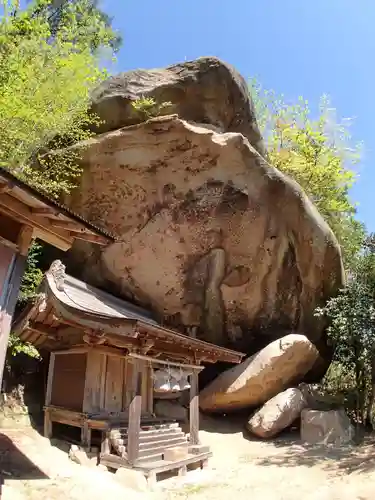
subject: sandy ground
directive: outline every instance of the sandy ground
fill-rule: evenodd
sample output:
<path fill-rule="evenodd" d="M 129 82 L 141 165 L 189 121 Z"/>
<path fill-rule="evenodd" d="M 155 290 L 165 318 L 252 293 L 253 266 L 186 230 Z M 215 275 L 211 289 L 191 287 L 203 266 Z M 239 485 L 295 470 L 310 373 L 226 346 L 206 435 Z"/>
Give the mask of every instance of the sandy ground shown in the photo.
<path fill-rule="evenodd" d="M 138 493 L 125 489 L 115 480 L 113 475 L 99 470 L 79 466 L 70 462 L 65 451 L 51 445 L 34 430 L 2 430 L 0 468 L 4 471 L 6 480 L 2 500 L 44 500 L 82 499 L 99 500 L 111 495 L 121 498 L 145 500 L 182 500 L 188 498 L 196 500 L 227 500 L 231 498 L 238 500 L 338 500 L 373 500 L 375 496 L 375 437 L 368 437 L 361 445 L 336 448 L 302 446 L 298 439 L 298 434 L 291 434 L 270 442 L 250 440 L 243 435 L 240 424 L 211 420 L 205 420 L 201 434 L 202 443 L 210 445 L 214 454 L 208 469 L 189 472 L 185 478 L 170 478 L 159 482 L 154 492 Z M 9 449 L 4 452 L 6 443 Z"/>

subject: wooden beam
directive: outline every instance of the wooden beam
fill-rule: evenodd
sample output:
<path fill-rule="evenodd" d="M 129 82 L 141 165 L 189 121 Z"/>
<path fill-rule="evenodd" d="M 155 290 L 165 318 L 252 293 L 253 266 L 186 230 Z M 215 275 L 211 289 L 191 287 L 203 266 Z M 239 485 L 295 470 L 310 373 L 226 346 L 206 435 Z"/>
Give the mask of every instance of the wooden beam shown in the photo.
<path fill-rule="evenodd" d="M 137 460 L 139 453 L 139 446 L 140 428 L 142 404 L 142 379 L 141 364 L 139 360 L 135 360 L 133 370 L 132 390 L 133 394 L 129 409 L 128 443 L 128 461 L 131 466 Z"/>
<path fill-rule="evenodd" d="M 26 256 L 28 253 L 29 248 L 31 244 L 33 236 L 33 227 L 29 225 L 24 224 L 22 227 L 20 232 L 18 236 L 17 243 L 19 250 L 20 254 Z"/>
<path fill-rule="evenodd" d="M 72 245 L 73 239 L 70 233 L 53 227 L 50 220 L 42 217 L 35 216 L 30 208 L 20 201 L 10 195 L 5 193 L 0 195 L 0 206 L 2 207 L 2 211 L 11 217 L 35 228 L 35 236 L 63 250 L 67 250 Z"/>
<path fill-rule="evenodd" d="M 16 251 L 18 251 L 18 246 L 17 244 L 10 241 L 0 236 L 0 244 L 1 244 L 12 249 Z"/>
<path fill-rule="evenodd" d="M 82 233 L 76 233 L 71 235 L 76 239 L 82 240 L 90 242 L 101 245 L 107 245 L 109 244 L 108 239 L 103 236 L 95 235 L 96 234 Z"/>
<path fill-rule="evenodd" d="M 142 360 L 151 362 L 152 363 L 160 364 L 169 366 L 180 367 L 187 369 L 196 371 L 198 372 L 203 370 L 205 366 L 194 365 L 179 363 L 171 361 L 158 359 L 148 356 L 135 353 L 129 353 L 127 357 L 138 360 Z"/>
<path fill-rule="evenodd" d="M 195 371 L 190 377 L 190 403 L 189 407 L 190 433 L 190 444 L 195 445 L 199 445 L 199 407 L 198 384 L 198 375 Z"/>
<path fill-rule="evenodd" d="M 86 352 L 88 352 L 90 348 L 87 346 L 74 346 L 66 349 L 56 350 L 54 352 L 55 355 L 74 354 L 88 353 Z"/>
<path fill-rule="evenodd" d="M 40 333 L 40 334 L 45 336 L 50 339 L 58 340 L 59 330 L 58 328 L 52 328 L 47 326 L 40 322 L 30 321 L 27 324 L 27 329 L 31 330 L 32 331 Z"/>
<path fill-rule="evenodd" d="M 31 211 L 35 216 L 39 216 L 48 218 L 51 216 L 59 216 L 60 212 L 57 208 L 53 207 L 45 207 L 43 208 L 32 208 Z"/>
<path fill-rule="evenodd" d="M 86 227 L 85 227 L 81 224 L 70 221 L 69 221 L 50 219 L 51 223 L 52 226 L 55 227 L 69 231 L 74 232 L 80 233 L 89 232 Z"/>
<path fill-rule="evenodd" d="M 105 346 L 99 345 L 101 346 L 96 346 L 90 347 L 89 353 L 90 352 L 96 352 L 110 356 L 115 356 L 119 357 L 124 358 L 126 357 L 128 353 L 127 350 L 123 350 L 106 346 Z"/>
<path fill-rule="evenodd" d="M 2 182 L 0 185 L 0 194 L 4 193 L 8 193 L 8 192 L 12 191 L 13 187 L 14 187 L 14 183 L 13 183 L 9 181 L 7 182 Z"/>

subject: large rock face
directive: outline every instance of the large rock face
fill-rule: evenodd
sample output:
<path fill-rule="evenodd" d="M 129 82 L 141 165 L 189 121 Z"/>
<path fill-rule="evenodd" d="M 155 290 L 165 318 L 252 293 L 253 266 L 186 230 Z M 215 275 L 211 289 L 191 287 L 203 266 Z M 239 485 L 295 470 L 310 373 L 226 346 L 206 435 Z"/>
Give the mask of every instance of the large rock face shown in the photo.
<path fill-rule="evenodd" d="M 300 416 L 302 410 L 306 407 L 307 403 L 301 391 L 296 388 L 289 388 L 267 401 L 249 420 L 246 427 L 251 432 L 257 436 L 263 438 L 270 438 L 275 436 L 288 427 Z"/>
<path fill-rule="evenodd" d="M 200 392 L 200 408 L 205 411 L 212 412 L 225 412 L 259 406 L 285 389 L 294 381 L 299 380 L 312 368 L 318 357 L 318 352 L 312 343 L 305 336 L 293 334 L 275 341 L 259 352 L 242 363 L 222 373 L 210 384 Z"/>
<path fill-rule="evenodd" d="M 186 118 L 213 123 L 216 115 L 220 117 L 217 129 L 173 116 L 163 117 L 102 134 L 87 142 L 82 161 L 84 172 L 80 186 L 67 202 L 74 210 L 116 234 L 119 241 L 102 250 L 88 243 L 76 244 L 71 253 L 72 271 L 93 284 L 152 308 L 164 323 L 221 345 L 226 345 L 252 353 L 291 331 L 304 333 L 315 342 L 321 338 L 323 327 L 312 314 L 315 308 L 342 286 L 342 267 L 339 247 L 332 233 L 298 185 L 268 164 L 258 152 L 259 140 L 251 133 L 253 118 L 249 98 L 235 74 L 223 64 L 209 60 L 169 68 L 165 74 L 173 75 L 163 89 L 176 90 L 177 109 Z M 142 72 L 138 90 L 125 99 L 120 92 L 130 87 L 122 83 L 118 89 L 111 79 L 97 99 L 95 109 L 106 116 L 106 110 L 119 107 L 111 128 L 127 124 L 128 99 L 135 97 L 148 86 L 152 89 L 160 88 L 155 83 L 165 72 Z M 121 76 L 119 82 L 134 81 L 134 72 L 128 78 Z M 195 101 L 203 108 L 193 111 Z M 233 118 L 238 112 L 242 119 L 238 122 Z M 227 75 L 219 84 L 218 75 Z M 120 104 L 114 96 L 121 94 Z M 168 92 L 164 99 L 173 100 Z"/>
<path fill-rule="evenodd" d="M 102 83 L 94 93 L 93 98 L 92 111 L 104 121 L 97 131 L 104 132 L 134 124 L 139 122 L 139 117 L 131 105 L 132 101 L 145 97 L 151 97 L 160 103 L 170 102 L 172 106 L 166 108 L 165 112 L 172 112 L 187 120 L 211 125 L 223 132 L 238 132 L 244 135 L 258 152 L 264 156 L 265 151 L 263 141 L 257 125 L 253 104 L 248 92 L 246 82 L 234 68 L 213 57 L 204 57 L 196 60 L 174 65 L 163 69 L 145 70 L 139 69 L 114 76 Z"/>

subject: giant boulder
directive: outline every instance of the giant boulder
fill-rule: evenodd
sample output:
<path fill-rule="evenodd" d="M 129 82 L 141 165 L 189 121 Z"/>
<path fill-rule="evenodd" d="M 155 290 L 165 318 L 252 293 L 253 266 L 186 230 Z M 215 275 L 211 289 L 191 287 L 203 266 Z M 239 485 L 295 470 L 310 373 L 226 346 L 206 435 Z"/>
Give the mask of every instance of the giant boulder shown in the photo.
<path fill-rule="evenodd" d="M 151 308 L 163 323 L 217 344 L 229 346 L 252 353 L 289 332 L 303 332 L 316 343 L 322 336 L 323 326 L 314 315 L 314 310 L 342 286 L 342 266 L 339 246 L 332 232 L 299 186 L 265 161 L 241 133 L 226 133 L 185 121 L 176 116 L 167 116 L 100 135 L 86 142 L 82 154 L 83 175 L 79 187 L 66 201 L 72 209 L 117 235 L 118 241 L 102 249 L 85 241 L 75 244 L 70 255 L 71 261 L 70 272 L 76 273 L 92 284 Z"/>
<path fill-rule="evenodd" d="M 93 93 L 92 111 L 103 120 L 96 130 L 102 132 L 113 130 L 140 122 L 139 114 L 134 109 L 132 104 L 135 100 L 146 97 L 151 97 L 158 103 L 168 103 L 172 104 L 164 109 L 164 113 L 172 112 L 189 121 L 211 125 L 222 132 L 238 132 L 244 135 L 250 143 L 263 156 L 265 152 L 264 144 L 257 123 L 253 104 L 245 81 L 239 73 L 231 66 L 214 57 L 203 57 L 196 60 L 173 65 L 166 68 L 147 70 L 138 69 L 113 76 L 103 82 Z"/>
<path fill-rule="evenodd" d="M 296 381 L 301 380 L 306 373 L 311 369 L 318 358 L 318 352 L 314 345 L 303 335 L 291 334 L 273 342 L 256 354 L 238 365 L 222 373 L 210 384 L 200 392 L 200 409 L 209 412 L 226 412 L 259 406 L 275 396 Z"/>

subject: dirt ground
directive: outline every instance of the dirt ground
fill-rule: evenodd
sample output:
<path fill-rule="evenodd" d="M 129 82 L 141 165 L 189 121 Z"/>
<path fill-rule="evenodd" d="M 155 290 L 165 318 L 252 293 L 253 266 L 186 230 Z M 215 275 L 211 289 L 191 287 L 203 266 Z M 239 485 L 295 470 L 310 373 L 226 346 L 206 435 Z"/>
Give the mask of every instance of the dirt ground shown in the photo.
<path fill-rule="evenodd" d="M 298 439 L 298 434 L 290 434 L 269 442 L 250 440 L 243 435 L 241 422 L 205 419 L 201 436 L 202 442 L 211 446 L 214 455 L 208 469 L 191 471 L 183 478 L 170 478 L 159 482 L 154 492 L 138 493 L 125 489 L 115 480 L 113 475 L 95 468 L 85 468 L 71 462 L 67 457 L 66 450 L 53 446 L 33 429 L 3 430 L 0 435 L 0 467 L 5 477 L 5 485 L 2 500 L 31 500 L 43 498 L 47 500 L 80 499 L 100 500 L 114 494 L 118 498 L 146 500 L 182 500 L 187 498 L 197 500 L 226 500 L 232 497 L 238 500 L 301 500 L 373 500 L 375 496 L 375 437 L 368 436 L 361 445 L 336 448 L 329 448 L 321 446 L 303 446 Z"/>

